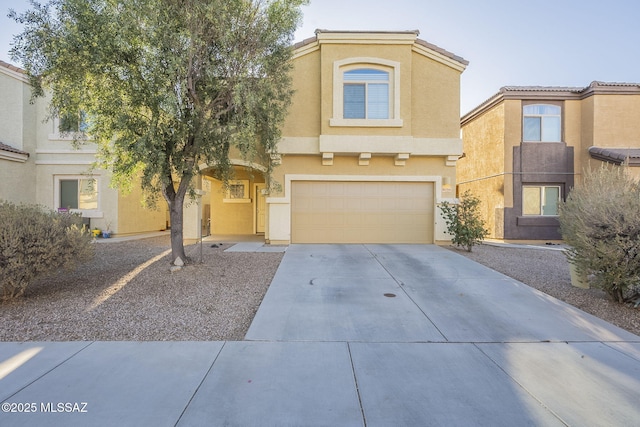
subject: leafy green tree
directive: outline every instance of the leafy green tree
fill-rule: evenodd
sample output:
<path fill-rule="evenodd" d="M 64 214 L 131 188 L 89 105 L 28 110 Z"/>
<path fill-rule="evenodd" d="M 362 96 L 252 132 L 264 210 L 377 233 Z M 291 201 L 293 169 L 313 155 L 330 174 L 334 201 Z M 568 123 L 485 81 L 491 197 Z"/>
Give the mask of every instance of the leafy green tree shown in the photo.
<path fill-rule="evenodd" d="M 582 185 L 571 190 L 565 203 L 560 205 L 559 218 L 563 239 L 570 247 L 567 252 L 568 261 L 573 264 L 579 273 L 589 278 L 589 284 L 606 292 L 612 300 L 622 303 L 626 300 L 636 298 L 640 285 L 640 184 L 626 173 L 624 166 L 603 165 L 600 169 L 585 171 Z"/>
<path fill-rule="evenodd" d="M 300 7 L 308 0 L 51 0 L 45 6 L 31 0 L 32 9 L 22 14 L 10 13 L 10 17 L 24 25 L 24 31 L 15 37 L 12 58 L 22 64 L 29 75 L 35 96 L 49 95 L 51 117 L 86 117 L 86 133 L 99 147 L 99 166 L 112 171 L 114 184 L 125 190 L 136 177 L 142 176 L 142 185 L 149 195 L 163 195 L 170 209 L 172 262 L 178 257 L 186 260 L 183 244 L 183 205 L 201 165 L 215 165 L 217 177 L 227 183 L 233 170 L 228 156 L 235 151 L 246 160 L 261 163 L 267 170 L 265 177 L 268 183 L 272 165 L 270 158 L 280 137 L 280 127 L 291 99 L 290 76 L 293 34 L 301 18 Z"/>
<path fill-rule="evenodd" d="M 468 190 L 462 196 L 457 204 L 446 202 L 441 203 L 440 207 L 447 226 L 447 231 L 452 237 L 452 241 L 455 245 L 461 246 L 471 253 L 473 246 L 479 243 L 488 235 L 488 231 L 485 227 L 484 221 L 481 219 L 479 210 L 480 200 Z"/>

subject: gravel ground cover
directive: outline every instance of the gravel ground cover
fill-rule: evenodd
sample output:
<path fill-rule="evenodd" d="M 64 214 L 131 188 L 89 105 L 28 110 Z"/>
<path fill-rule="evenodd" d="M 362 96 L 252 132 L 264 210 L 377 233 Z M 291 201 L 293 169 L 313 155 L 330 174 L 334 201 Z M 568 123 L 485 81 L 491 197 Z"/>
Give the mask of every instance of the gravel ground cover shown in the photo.
<path fill-rule="evenodd" d="M 282 253 L 224 253 L 229 243 L 215 249 L 205 242 L 202 251 L 203 264 L 200 264 L 200 245 L 187 246 L 187 254 L 196 262 L 175 273 L 169 272 L 169 236 L 122 242 L 97 242 L 95 258 L 73 272 L 60 274 L 39 281 L 20 299 L 0 305 L 0 341 L 124 340 L 138 341 L 189 340 L 242 340 L 282 258 Z"/>
<path fill-rule="evenodd" d="M 39 281 L 20 299 L 0 305 L 0 341 L 130 340 L 134 341 L 171 340 L 242 340 L 282 259 L 283 253 L 248 253 L 224 252 L 232 243 L 225 243 L 217 248 L 206 242 L 202 247 L 202 263 L 200 263 L 200 244 L 187 247 L 187 254 L 196 261 L 179 272 L 170 273 L 168 267 L 169 236 L 122 242 L 104 242 L 96 244 L 96 258 L 72 272 L 58 274 Z M 610 302 L 601 290 L 572 288 L 567 261 L 561 251 L 479 245 L 470 253 L 452 248 L 448 248 L 640 336 L 640 310 Z"/>

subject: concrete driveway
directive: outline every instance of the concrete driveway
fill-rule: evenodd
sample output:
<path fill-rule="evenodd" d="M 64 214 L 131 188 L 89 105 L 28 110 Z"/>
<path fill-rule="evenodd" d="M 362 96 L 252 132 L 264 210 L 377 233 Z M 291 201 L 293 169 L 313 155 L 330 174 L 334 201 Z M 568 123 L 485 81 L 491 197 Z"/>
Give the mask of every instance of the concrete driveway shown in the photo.
<path fill-rule="evenodd" d="M 36 403 L 37 412 L 0 412 L 0 425 L 118 425 L 191 426 L 210 425 L 249 426 L 403 426 L 636 425 L 640 416 L 640 338 L 436 245 L 290 245 L 244 342 L 186 342 L 0 343 L 0 396 L 3 406 Z M 46 411 L 61 403 L 87 403 L 86 412 Z"/>
<path fill-rule="evenodd" d="M 283 347 L 310 341 L 317 343 L 344 343 L 342 359 L 346 369 L 353 368 L 354 385 L 366 425 L 610 425 L 633 425 L 640 419 L 640 338 L 455 253 L 436 246 L 407 245 L 291 245 L 247 334 L 246 340 L 274 342 Z M 316 359 L 310 358 L 310 371 Z"/>

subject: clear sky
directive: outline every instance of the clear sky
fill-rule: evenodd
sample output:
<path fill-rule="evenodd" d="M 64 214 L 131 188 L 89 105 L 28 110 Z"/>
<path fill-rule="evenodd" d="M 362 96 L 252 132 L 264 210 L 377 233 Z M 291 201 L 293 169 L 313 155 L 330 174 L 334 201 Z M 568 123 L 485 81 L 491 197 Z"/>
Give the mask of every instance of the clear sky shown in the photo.
<path fill-rule="evenodd" d="M 312 36 L 317 28 L 335 30 L 420 30 L 420 38 L 458 55 L 470 62 L 461 79 L 461 113 L 464 114 L 497 92 L 501 86 L 526 85 L 559 86 L 586 86 L 595 81 L 640 83 L 640 0 L 634 0 L 397 0 L 378 2 L 367 0 L 311 0 L 310 5 L 303 8 L 304 18 L 302 26 L 296 33 L 296 42 Z M 0 0 L 0 59 L 11 63 L 8 52 L 13 34 L 20 32 L 22 28 L 6 17 L 9 7 L 21 12 L 28 6 L 28 0 Z"/>

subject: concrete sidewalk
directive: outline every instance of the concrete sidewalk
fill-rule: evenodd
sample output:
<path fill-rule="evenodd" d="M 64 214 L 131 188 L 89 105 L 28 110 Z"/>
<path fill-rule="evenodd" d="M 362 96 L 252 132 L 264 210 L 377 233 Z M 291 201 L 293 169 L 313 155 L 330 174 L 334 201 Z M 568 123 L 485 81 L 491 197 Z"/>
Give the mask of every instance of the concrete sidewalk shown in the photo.
<path fill-rule="evenodd" d="M 518 425 L 636 425 L 640 416 L 640 338 L 450 251 L 435 246 L 411 245 L 290 245 L 244 341 L 238 342 L 122 342 L 0 343 L 0 425 L 122 426 L 281 425 L 311 426 Z"/>

